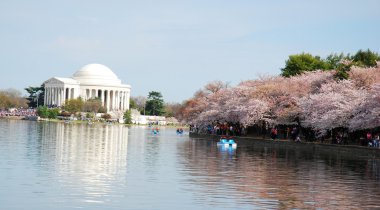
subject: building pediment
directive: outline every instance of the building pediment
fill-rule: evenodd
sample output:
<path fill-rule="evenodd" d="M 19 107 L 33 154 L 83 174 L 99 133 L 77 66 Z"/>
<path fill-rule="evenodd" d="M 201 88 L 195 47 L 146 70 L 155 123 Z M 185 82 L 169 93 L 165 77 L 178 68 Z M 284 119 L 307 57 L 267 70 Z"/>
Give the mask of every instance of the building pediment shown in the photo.
<path fill-rule="evenodd" d="M 79 82 L 73 79 L 69 78 L 62 78 L 58 77 L 54 77 L 44 82 L 45 85 L 49 84 L 51 85 L 55 85 L 59 84 L 57 85 L 72 84 L 79 84 Z"/>
<path fill-rule="evenodd" d="M 53 77 L 53 78 L 50 79 L 45 81 L 43 84 L 47 85 L 48 84 L 55 84 L 53 85 L 58 84 L 64 84 L 64 82 L 57 79 Z"/>

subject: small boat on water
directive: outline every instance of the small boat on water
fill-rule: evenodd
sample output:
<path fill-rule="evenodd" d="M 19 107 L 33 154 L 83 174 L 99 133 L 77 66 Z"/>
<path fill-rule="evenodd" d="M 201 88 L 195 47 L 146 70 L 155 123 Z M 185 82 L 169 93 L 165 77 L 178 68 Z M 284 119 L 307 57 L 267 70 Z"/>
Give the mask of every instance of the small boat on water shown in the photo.
<path fill-rule="evenodd" d="M 155 130 L 152 131 L 152 132 L 154 135 L 159 134 L 159 131 Z"/>
<path fill-rule="evenodd" d="M 182 135 L 183 133 L 183 129 L 182 128 L 178 128 L 176 131 L 177 135 Z"/>
<path fill-rule="evenodd" d="M 155 135 L 159 134 L 160 131 L 158 127 L 152 129 L 152 133 Z"/>
<path fill-rule="evenodd" d="M 237 143 L 232 139 L 227 138 L 225 137 L 221 137 L 218 143 L 217 144 L 218 147 L 230 147 L 235 148 L 237 147 Z"/>

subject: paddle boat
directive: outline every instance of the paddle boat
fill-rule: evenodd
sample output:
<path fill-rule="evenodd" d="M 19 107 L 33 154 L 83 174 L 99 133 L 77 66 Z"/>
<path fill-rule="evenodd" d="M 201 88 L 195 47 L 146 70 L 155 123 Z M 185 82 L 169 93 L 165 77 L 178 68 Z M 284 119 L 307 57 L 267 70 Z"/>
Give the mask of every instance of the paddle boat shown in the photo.
<path fill-rule="evenodd" d="M 159 128 L 157 127 L 152 129 L 152 133 L 155 135 L 159 134 Z"/>
<path fill-rule="evenodd" d="M 226 137 L 221 137 L 218 143 L 217 142 L 217 146 L 228 147 L 236 148 L 237 146 L 236 142 L 232 139 L 230 139 Z"/>
<path fill-rule="evenodd" d="M 179 135 L 183 134 L 183 130 L 184 129 L 180 128 L 176 130 L 177 135 Z"/>

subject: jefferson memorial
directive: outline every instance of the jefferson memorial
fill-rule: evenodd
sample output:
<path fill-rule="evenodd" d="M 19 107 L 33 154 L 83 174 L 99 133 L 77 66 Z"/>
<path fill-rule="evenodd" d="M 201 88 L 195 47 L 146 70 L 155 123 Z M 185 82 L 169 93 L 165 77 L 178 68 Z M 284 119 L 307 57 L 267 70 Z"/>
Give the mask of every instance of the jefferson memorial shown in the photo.
<path fill-rule="evenodd" d="M 45 96 L 44 101 L 46 106 L 60 106 L 64 105 L 66 100 L 73 99 L 80 97 L 84 100 L 99 98 L 101 101 L 103 106 L 109 111 L 124 111 L 129 109 L 130 94 L 131 86 L 122 83 L 110 68 L 100 64 L 87 64 L 79 70 L 70 78 L 54 77 L 44 82 L 45 88 Z"/>

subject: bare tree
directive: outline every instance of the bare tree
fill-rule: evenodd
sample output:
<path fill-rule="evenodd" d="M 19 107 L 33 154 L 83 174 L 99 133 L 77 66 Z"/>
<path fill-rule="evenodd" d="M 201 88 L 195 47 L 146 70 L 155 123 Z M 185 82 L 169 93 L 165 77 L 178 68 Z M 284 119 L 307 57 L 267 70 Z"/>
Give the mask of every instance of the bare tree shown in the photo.
<path fill-rule="evenodd" d="M 143 112 L 145 108 L 147 100 L 147 97 L 143 96 L 137 96 L 135 97 L 131 97 L 131 101 L 132 100 L 134 101 L 136 105 L 138 110 L 141 112 Z"/>
<path fill-rule="evenodd" d="M 212 81 L 205 85 L 204 90 L 205 88 L 206 92 L 213 93 L 215 93 L 222 89 L 229 87 L 229 82 L 217 81 Z"/>

